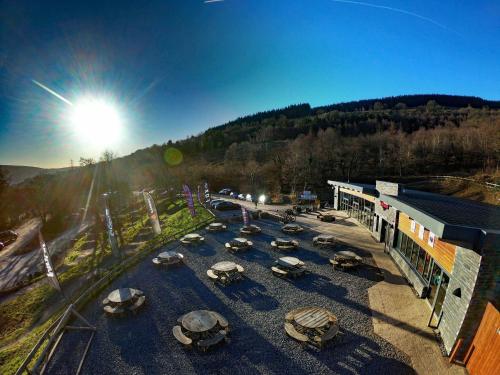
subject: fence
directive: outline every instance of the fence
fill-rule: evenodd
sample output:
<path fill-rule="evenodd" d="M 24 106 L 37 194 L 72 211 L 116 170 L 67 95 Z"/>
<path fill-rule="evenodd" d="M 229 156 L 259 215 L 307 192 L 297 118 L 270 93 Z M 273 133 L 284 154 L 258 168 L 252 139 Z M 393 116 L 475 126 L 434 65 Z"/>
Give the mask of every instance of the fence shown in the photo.
<path fill-rule="evenodd" d="M 135 254 L 115 265 L 102 277 L 83 291 L 71 304 L 77 308 L 81 308 L 116 278 L 121 275 L 124 271 L 140 262 L 154 250 L 167 244 L 194 230 L 199 229 L 214 220 L 215 216 L 210 210 L 208 210 L 212 217 L 197 224 L 177 232 L 168 236 L 161 235 L 154 238 Z M 48 328 L 33 347 L 28 355 L 16 372 L 16 375 L 20 375 L 27 371 L 28 374 L 37 373 L 38 368 L 43 362 L 49 348 L 44 348 L 37 361 L 31 370 L 28 368 L 30 363 L 35 359 L 36 355 L 45 341 L 51 337 L 51 333 L 57 330 L 58 324 L 66 317 L 63 311 Z M 70 305 L 68 304 L 63 307 L 65 311 Z M 83 357 L 80 366 L 84 359 Z"/>
<path fill-rule="evenodd" d="M 486 188 L 496 189 L 500 189 L 500 184 L 496 184 L 487 182 L 480 182 L 475 180 L 471 178 L 460 177 L 456 176 L 448 176 L 444 175 L 446 176 L 431 176 L 428 178 L 441 179 L 452 179 L 462 181 L 470 182 L 481 185 L 488 187 Z"/>

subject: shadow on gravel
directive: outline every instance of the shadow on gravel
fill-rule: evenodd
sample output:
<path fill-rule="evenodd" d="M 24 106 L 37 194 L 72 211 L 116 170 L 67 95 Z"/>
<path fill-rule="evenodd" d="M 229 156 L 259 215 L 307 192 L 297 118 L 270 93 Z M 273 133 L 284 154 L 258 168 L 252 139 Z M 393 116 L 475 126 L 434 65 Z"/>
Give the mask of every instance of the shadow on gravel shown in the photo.
<path fill-rule="evenodd" d="M 373 374 L 396 375 L 412 375 L 417 373 L 411 367 L 404 363 L 393 358 L 384 357 L 380 355 L 381 349 L 380 345 L 375 342 L 371 339 L 341 328 L 339 335 L 326 346 L 322 351 L 315 348 L 308 347 L 307 351 L 323 363 L 328 366 L 333 373 L 344 374 Z M 340 348 L 344 354 L 340 357 L 337 353 Z"/>
<path fill-rule="evenodd" d="M 222 292 L 229 298 L 233 300 L 239 300 L 252 306 L 253 310 L 264 311 L 269 311 L 274 310 L 279 307 L 279 302 L 274 298 L 264 293 L 267 291 L 265 286 L 249 278 L 244 278 L 241 282 L 235 283 L 227 286 L 217 285 Z"/>
<path fill-rule="evenodd" d="M 347 293 L 347 289 L 339 285 L 334 284 L 330 279 L 324 276 L 318 274 L 312 273 L 308 273 L 303 276 L 292 281 L 293 285 L 303 291 L 310 293 L 316 293 L 335 300 L 343 300 Z"/>
<path fill-rule="evenodd" d="M 235 252 L 233 255 L 239 258 L 247 261 L 256 263 L 267 268 L 272 266 L 274 262 L 274 258 L 268 253 L 260 250 L 254 247 L 253 247 L 243 252 Z"/>
<path fill-rule="evenodd" d="M 212 256 L 216 254 L 215 247 L 212 245 L 208 243 L 202 243 L 204 244 L 195 245 L 191 245 L 183 246 L 182 248 L 186 250 L 190 253 L 194 255 L 205 257 L 207 257 Z"/>

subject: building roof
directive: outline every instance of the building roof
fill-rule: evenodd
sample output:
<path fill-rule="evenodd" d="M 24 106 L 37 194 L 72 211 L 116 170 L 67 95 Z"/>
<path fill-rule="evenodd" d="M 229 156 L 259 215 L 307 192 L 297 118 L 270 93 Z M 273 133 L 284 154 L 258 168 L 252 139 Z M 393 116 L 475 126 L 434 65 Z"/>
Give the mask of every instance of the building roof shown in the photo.
<path fill-rule="evenodd" d="M 329 185 L 337 186 L 362 193 L 373 196 L 378 196 L 378 193 L 375 187 L 375 185 L 370 184 L 356 183 L 348 182 L 344 182 L 328 180 L 329 181 L 327 181 Z"/>
<path fill-rule="evenodd" d="M 477 228 L 480 229 L 500 230 L 500 207 L 492 205 L 459 198 L 417 191 L 413 190 L 403 189 L 403 194 L 396 197 L 399 200 L 403 202 L 428 213 L 450 224 Z"/>
<path fill-rule="evenodd" d="M 403 188 L 397 195 L 391 195 L 379 194 L 374 185 L 328 181 L 329 185 L 334 185 L 372 195 L 394 207 L 398 210 L 405 213 L 441 238 L 460 241 L 473 242 L 479 237 L 479 231 L 500 233 L 500 206 L 496 206 L 455 197 L 425 192 Z"/>

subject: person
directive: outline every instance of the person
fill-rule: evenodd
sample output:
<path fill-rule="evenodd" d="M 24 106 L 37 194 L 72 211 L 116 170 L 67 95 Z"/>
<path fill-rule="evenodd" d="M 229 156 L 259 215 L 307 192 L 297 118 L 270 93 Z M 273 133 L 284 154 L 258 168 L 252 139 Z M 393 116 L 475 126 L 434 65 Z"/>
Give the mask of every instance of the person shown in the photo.
<path fill-rule="evenodd" d="M 255 197 L 254 199 L 255 209 L 257 209 L 258 203 L 257 199 Z"/>

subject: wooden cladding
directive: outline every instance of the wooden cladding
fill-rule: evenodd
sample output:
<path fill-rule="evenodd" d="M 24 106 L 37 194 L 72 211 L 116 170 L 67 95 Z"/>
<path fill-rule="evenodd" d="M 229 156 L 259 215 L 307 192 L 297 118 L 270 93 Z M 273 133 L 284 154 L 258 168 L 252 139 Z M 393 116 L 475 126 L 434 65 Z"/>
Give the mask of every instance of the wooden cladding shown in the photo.
<path fill-rule="evenodd" d="M 357 191 L 351 190 L 344 188 L 340 188 L 340 191 L 351 195 L 359 197 L 373 203 L 375 203 L 375 197 L 362 193 L 361 193 Z"/>
<path fill-rule="evenodd" d="M 478 330 L 470 347 L 465 357 L 465 363 L 467 369 L 471 375 L 481 375 L 500 374 L 500 312 L 489 302 L 487 306 Z"/>
<path fill-rule="evenodd" d="M 446 271 L 451 275 L 455 258 L 456 245 L 451 244 L 443 241 L 438 238 L 435 238 L 434 247 L 431 247 L 428 243 L 429 233 L 428 229 L 424 231 L 423 241 L 418 236 L 419 228 L 420 224 L 416 224 L 415 233 L 411 232 L 411 220 L 408 215 L 401 212 L 400 211 L 398 223 L 398 229 L 408 236 L 434 258 L 435 261 Z"/>

